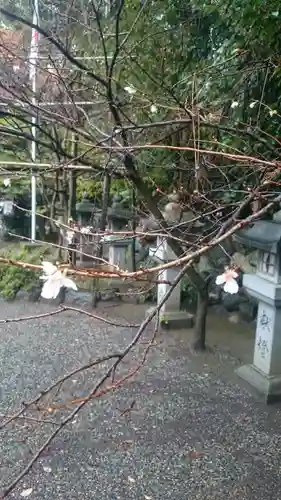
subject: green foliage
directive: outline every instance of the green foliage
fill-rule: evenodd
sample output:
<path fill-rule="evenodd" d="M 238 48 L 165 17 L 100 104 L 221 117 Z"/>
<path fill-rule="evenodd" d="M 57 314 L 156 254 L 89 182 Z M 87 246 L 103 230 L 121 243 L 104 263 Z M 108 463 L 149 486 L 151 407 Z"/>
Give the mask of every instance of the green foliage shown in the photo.
<path fill-rule="evenodd" d="M 84 193 L 86 193 L 88 198 L 92 200 L 98 204 L 101 204 L 103 195 L 103 181 L 101 180 L 90 179 L 79 177 L 77 184 L 77 199 L 81 200 Z M 129 205 L 131 202 L 132 193 L 132 189 L 130 183 L 123 179 L 112 179 L 111 184 L 110 191 L 110 195 L 111 201 L 114 195 L 117 194 L 121 196 L 125 204 Z"/>
<path fill-rule="evenodd" d="M 101 180 L 90 179 L 79 177 L 77 180 L 77 200 L 81 200 L 85 192 L 86 194 L 89 199 L 101 201 L 102 197 L 102 186 L 103 184 Z"/>
<path fill-rule="evenodd" d="M 3 297 L 11 300 L 15 298 L 20 289 L 29 290 L 37 283 L 40 274 L 39 272 L 12 265 L 0 264 L 0 292 Z M 38 264 L 40 265 L 41 259 L 47 256 L 50 252 L 50 247 L 36 246 L 33 250 L 30 245 L 20 245 L 18 244 L 14 246 L 12 244 L 6 251 L 2 251 L 1 255 L 14 260 L 22 261 L 27 263 Z"/>
<path fill-rule="evenodd" d="M 204 119 L 200 123 L 200 144 L 202 148 L 262 157 L 268 159 L 280 157 L 281 118 L 278 114 L 281 108 L 281 64 L 280 60 L 281 44 L 280 29 L 281 11 L 278 0 L 255 0 L 226 2 L 222 0 L 164 0 L 160 2 L 146 2 L 143 10 L 138 0 L 128 0 L 124 5 L 120 18 L 120 50 L 112 77 L 113 92 L 122 110 L 122 120 L 125 125 L 180 119 L 191 115 L 185 112 L 195 106 L 206 120 L 217 113 L 219 117 L 213 129 L 204 127 Z M 146 149 L 137 152 L 137 167 L 154 195 L 158 186 L 164 193 L 171 190 L 179 177 L 187 186 L 194 173 L 194 155 L 190 152 L 178 152 L 165 149 Z M 106 36 L 100 37 L 94 19 L 92 4 L 73 0 L 69 26 L 78 54 L 89 56 L 103 55 L 104 46 L 108 54 L 114 53 L 116 40 L 115 36 L 107 36 L 117 28 L 115 16 L 105 19 L 102 15 L 102 27 Z M 245 174 L 247 179 L 247 186 L 254 186 L 259 180 L 250 165 L 246 175 L 244 167 L 230 166 L 226 161 L 223 166 L 216 157 L 219 175 L 210 183 L 217 200 L 227 204 L 240 200 L 245 194 Z M 129 132 L 129 141 L 133 143 L 157 143 L 194 146 L 192 129 L 182 137 L 174 138 L 172 129 L 168 127 L 139 129 L 137 134 Z M 93 201 L 102 202 L 102 178 L 78 178 L 77 196 L 80 200 L 84 191 Z M 66 2 L 46 2 L 40 6 L 43 25 L 48 24 L 52 16 L 57 19 L 66 9 Z M 109 119 L 107 105 L 98 118 L 96 110 L 88 110 L 88 122 L 110 133 L 111 124 L 103 122 Z M 126 181 L 112 180 L 111 195 L 119 193 L 129 202 L 131 195 L 130 187 Z M 7 0 L 6 7 L 30 17 L 30 2 Z M 104 161 L 103 153 L 94 152 L 80 141 L 80 153 L 85 149 L 85 158 L 102 165 Z M 95 73 L 105 77 L 104 61 L 87 62 Z M 183 167 L 183 176 L 176 176 L 173 168 L 175 164 Z M 65 134 L 65 127 L 57 127 L 57 133 L 63 142 Z M 83 14 L 89 29 L 84 30 L 79 22 Z M 15 122 L 5 124 L 11 128 L 21 125 Z M 93 89 L 93 80 L 84 88 Z M 11 150 L 15 144 L 14 139 L 9 139 Z M 86 97 L 91 99 L 93 95 L 90 89 Z M 249 129 L 252 136 L 240 132 Z M 54 24 L 54 32 L 57 28 L 57 20 Z M 110 161 L 121 161 L 115 157 Z M 17 143 L 17 152 L 21 149 Z"/>
<path fill-rule="evenodd" d="M 184 277 L 181 281 L 181 304 L 185 307 L 194 307 L 196 303 L 197 299 L 197 293 L 196 289 L 187 277 Z"/>
<path fill-rule="evenodd" d="M 10 186 L 5 187 L 4 183 L 4 179 L 0 179 L 0 193 L 3 197 L 7 199 L 11 199 L 14 197 L 27 193 L 30 188 L 30 179 L 27 175 L 26 177 L 10 177 Z"/>

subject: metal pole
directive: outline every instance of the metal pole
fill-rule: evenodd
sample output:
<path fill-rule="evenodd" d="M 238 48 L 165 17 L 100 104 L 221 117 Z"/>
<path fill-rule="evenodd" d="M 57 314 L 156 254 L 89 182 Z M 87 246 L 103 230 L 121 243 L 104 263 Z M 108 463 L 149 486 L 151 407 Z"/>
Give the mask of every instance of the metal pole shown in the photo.
<path fill-rule="evenodd" d="M 36 29 L 32 29 L 30 52 L 29 63 L 30 61 L 30 79 L 32 90 L 32 105 L 36 106 L 36 101 L 37 97 L 36 94 L 37 90 L 36 79 L 36 67 L 38 58 L 39 46 L 39 34 Z M 31 181 L 31 240 L 34 242 L 36 238 L 36 177 L 32 172 Z M 31 130 L 33 139 L 31 143 L 31 156 L 32 162 L 36 162 L 37 145 L 36 144 L 36 135 L 37 115 L 32 116 L 32 130 Z M 33 7 L 33 25 L 39 25 L 38 0 L 34 0 Z"/>

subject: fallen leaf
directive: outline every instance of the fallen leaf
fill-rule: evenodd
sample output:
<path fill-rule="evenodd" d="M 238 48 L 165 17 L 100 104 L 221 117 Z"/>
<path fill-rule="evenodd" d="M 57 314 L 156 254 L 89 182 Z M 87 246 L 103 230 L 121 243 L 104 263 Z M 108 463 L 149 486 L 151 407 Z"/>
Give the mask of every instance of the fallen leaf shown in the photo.
<path fill-rule="evenodd" d="M 31 488 L 30 488 L 23 490 L 20 494 L 20 496 L 25 498 L 29 496 L 32 493 L 33 489 Z"/>
<path fill-rule="evenodd" d="M 191 451 L 189 454 L 190 458 L 200 458 L 202 457 L 202 453 L 198 451 Z"/>
<path fill-rule="evenodd" d="M 135 483 L 136 482 L 134 478 L 130 476 L 128 476 L 128 481 L 132 483 Z"/>

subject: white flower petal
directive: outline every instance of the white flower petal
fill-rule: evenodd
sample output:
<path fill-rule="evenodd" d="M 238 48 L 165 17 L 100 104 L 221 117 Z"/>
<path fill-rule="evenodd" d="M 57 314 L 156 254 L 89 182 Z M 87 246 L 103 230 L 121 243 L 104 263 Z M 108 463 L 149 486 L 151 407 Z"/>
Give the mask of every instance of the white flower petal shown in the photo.
<path fill-rule="evenodd" d="M 67 230 L 69 231 L 66 231 L 66 239 L 69 244 L 71 244 L 75 235 L 75 232 L 71 230 Z"/>
<path fill-rule="evenodd" d="M 46 299 L 55 299 L 58 295 L 62 286 L 62 281 L 60 280 L 56 280 L 48 279 L 44 284 L 41 292 L 41 296 Z"/>
<path fill-rule="evenodd" d="M 231 105 L 232 110 L 233 109 L 237 107 L 238 107 L 239 103 L 237 101 L 233 101 Z"/>
<path fill-rule="evenodd" d="M 226 280 L 225 281 L 225 276 L 226 275 L 222 274 L 218 276 L 217 275 L 216 282 L 215 280 L 216 285 L 220 285 L 224 284 Z"/>
<path fill-rule="evenodd" d="M 80 232 L 83 234 L 91 234 L 91 233 L 93 230 L 94 229 L 90 226 L 85 226 L 87 227 L 82 227 Z"/>
<path fill-rule="evenodd" d="M 136 89 L 134 87 L 130 86 L 126 86 L 124 89 L 126 92 L 132 95 L 136 93 Z"/>
<path fill-rule="evenodd" d="M 73 289 L 73 290 L 77 291 L 77 286 L 73 280 L 69 278 L 63 277 L 62 280 L 62 286 L 63 286 L 67 288 Z"/>
<path fill-rule="evenodd" d="M 150 109 L 151 113 L 155 114 L 156 113 L 158 112 L 158 109 L 156 105 L 151 105 Z"/>
<path fill-rule="evenodd" d="M 29 496 L 32 493 L 33 489 L 31 488 L 30 488 L 23 490 L 20 494 L 20 496 L 25 498 Z"/>
<path fill-rule="evenodd" d="M 52 281 L 53 293 L 53 298 L 55 299 L 59 294 L 61 287 L 65 285 L 63 285 L 63 280 L 61 279 L 56 280 Z"/>
<path fill-rule="evenodd" d="M 44 472 L 48 473 L 52 472 L 52 469 L 50 467 L 44 466 L 43 467 Z"/>
<path fill-rule="evenodd" d="M 249 106 L 251 109 L 254 108 L 257 103 L 257 101 L 252 101 L 254 102 L 251 102 Z"/>
<path fill-rule="evenodd" d="M 43 273 L 47 275 L 51 275 L 57 271 L 57 267 L 55 266 L 51 263 L 47 261 L 43 261 L 42 263 L 42 267 Z"/>
<path fill-rule="evenodd" d="M 238 277 L 238 273 L 234 270 L 233 270 L 229 271 L 229 272 L 232 278 L 237 278 Z"/>
<path fill-rule="evenodd" d="M 44 284 L 42 288 L 41 294 L 41 298 L 42 297 L 46 299 L 52 299 L 53 297 L 53 287 L 51 282 L 49 281 L 51 280 L 47 280 Z"/>
<path fill-rule="evenodd" d="M 225 292 L 231 294 L 235 294 L 239 291 L 239 287 L 237 282 L 233 279 L 229 279 L 225 284 L 223 289 L 224 289 Z"/>
<path fill-rule="evenodd" d="M 9 187 L 11 184 L 11 182 L 9 178 L 5 178 L 3 181 L 3 183 L 5 187 Z"/>
<path fill-rule="evenodd" d="M 57 280 L 61 280 L 61 279 L 63 275 L 61 271 L 57 269 L 56 270 L 53 274 L 52 273 L 49 277 L 49 279 L 57 281 Z"/>

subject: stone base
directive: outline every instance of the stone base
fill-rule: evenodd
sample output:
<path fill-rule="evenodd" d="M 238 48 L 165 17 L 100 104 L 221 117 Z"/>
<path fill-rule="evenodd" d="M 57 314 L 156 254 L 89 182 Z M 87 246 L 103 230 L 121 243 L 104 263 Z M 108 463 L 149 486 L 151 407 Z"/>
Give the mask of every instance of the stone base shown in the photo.
<path fill-rule="evenodd" d="M 265 402 L 268 404 L 281 401 L 281 375 L 268 376 L 259 370 L 253 365 L 243 365 L 237 369 L 236 373 L 244 380 L 249 384 L 260 394 L 265 398 Z"/>
<path fill-rule="evenodd" d="M 189 313 L 185 311 L 177 311 L 175 312 L 164 312 L 159 314 L 159 324 L 161 328 L 166 329 L 188 329 L 194 327 L 194 315 Z M 147 312 L 148 314 L 155 308 L 149 308 Z"/>

